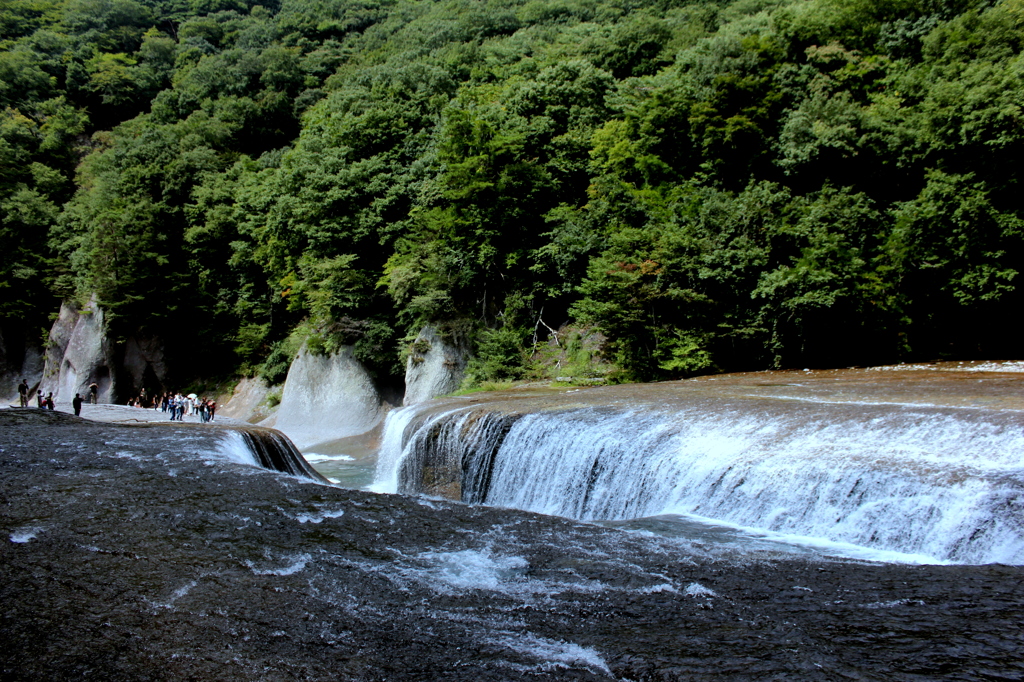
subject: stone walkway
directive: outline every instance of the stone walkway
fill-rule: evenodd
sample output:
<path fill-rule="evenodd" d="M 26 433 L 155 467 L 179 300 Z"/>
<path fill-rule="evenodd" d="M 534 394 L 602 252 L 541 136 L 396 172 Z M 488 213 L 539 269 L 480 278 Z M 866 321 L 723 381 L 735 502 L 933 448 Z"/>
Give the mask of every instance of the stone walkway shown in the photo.
<path fill-rule="evenodd" d="M 83 404 L 81 415 L 85 419 L 107 423 L 117 423 L 170 422 L 169 413 L 158 410 L 139 408 L 124 405 L 106 404 Z M 245 421 L 217 415 L 212 423 L 227 426 L 247 425 Z M 55 411 L 73 414 L 73 409 L 70 403 L 57 402 L 55 406 Z M 186 415 L 182 421 L 186 423 L 202 423 L 198 415 Z M 14 406 L 8 406 L 12 409 L 22 409 Z"/>

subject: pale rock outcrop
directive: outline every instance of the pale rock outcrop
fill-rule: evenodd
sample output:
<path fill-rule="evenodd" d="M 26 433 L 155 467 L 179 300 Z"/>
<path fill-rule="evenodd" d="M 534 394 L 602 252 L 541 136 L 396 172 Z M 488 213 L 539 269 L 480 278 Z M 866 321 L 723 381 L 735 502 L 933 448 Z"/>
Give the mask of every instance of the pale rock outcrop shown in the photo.
<path fill-rule="evenodd" d="M 229 400 L 221 405 L 217 410 L 217 414 L 254 423 L 267 419 L 276 408 L 270 408 L 267 403 L 267 399 L 270 389 L 265 380 L 260 377 L 247 378 L 242 379 L 235 387 Z"/>
<path fill-rule="evenodd" d="M 405 383 L 406 389 L 403 403 L 407 406 L 426 401 L 438 396 L 449 394 L 458 389 L 464 377 L 468 358 L 468 351 L 443 339 L 432 326 L 425 326 L 414 341 L 407 362 Z"/>
<path fill-rule="evenodd" d="M 66 301 L 61 304 L 58 315 L 50 330 L 44 352 L 44 376 L 40 389 L 44 386 L 54 387 L 60 371 L 60 367 L 79 318 L 79 310 L 71 303 Z"/>
<path fill-rule="evenodd" d="M 105 332 L 103 312 L 94 296 L 80 311 L 68 301 L 62 304 L 58 317 L 51 329 L 45 355 L 45 366 L 40 389 L 45 396 L 52 391 L 56 402 L 70 402 L 77 392 L 87 398 L 89 385 L 94 382 L 98 385 L 98 398 L 100 402 L 111 402 L 114 396 L 113 359 L 113 348 Z"/>
<path fill-rule="evenodd" d="M 144 387 L 151 391 L 163 390 L 167 373 L 164 357 L 163 341 L 158 337 L 138 333 L 128 337 L 123 344 L 115 345 L 107 334 L 103 311 L 94 295 L 80 311 L 73 303 L 64 302 L 51 329 L 45 353 L 45 364 L 39 389 L 45 395 L 52 391 L 56 402 L 70 403 L 76 393 L 88 400 L 89 385 L 95 382 L 98 387 L 98 402 L 103 403 L 117 402 L 135 396 Z"/>
<path fill-rule="evenodd" d="M 346 347 L 336 355 L 314 355 L 304 346 L 291 364 L 281 396 L 281 402 L 275 414 L 259 424 L 281 430 L 301 449 L 317 444 L 367 432 L 376 426 L 385 416 L 388 406 L 382 399 L 373 379 L 360 362 L 353 357 L 351 347 Z"/>

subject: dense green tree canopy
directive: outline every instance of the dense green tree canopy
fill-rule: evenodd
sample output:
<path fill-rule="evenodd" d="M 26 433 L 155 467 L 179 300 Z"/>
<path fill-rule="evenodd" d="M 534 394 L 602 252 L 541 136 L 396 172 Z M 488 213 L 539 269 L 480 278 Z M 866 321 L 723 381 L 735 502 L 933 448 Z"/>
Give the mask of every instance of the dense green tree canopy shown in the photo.
<path fill-rule="evenodd" d="M 260 4 L 240 0 L 5 0 L 0 3 L 0 322 L 42 330 L 60 298 L 98 296 L 116 336 L 140 328 L 175 339 L 186 332 L 208 351 L 188 366 L 194 374 L 261 371 L 274 381 L 299 337 L 326 351 L 347 343 L 381 378 L 399 372 L 402 346 L 427 321 L 466 336 L 479 348 L 478 379 L 523 376 L 539 330 L 569 322 L 597 327 L 607 336 L 606 353 L 628 378 L 650 379 L 721 370 L 1020 354 L 1007 322 L 1021 307 L 1024 228 L 1020 160 L 1024 155 L 1024 0 L 932 0 L 285 0 Z"/>

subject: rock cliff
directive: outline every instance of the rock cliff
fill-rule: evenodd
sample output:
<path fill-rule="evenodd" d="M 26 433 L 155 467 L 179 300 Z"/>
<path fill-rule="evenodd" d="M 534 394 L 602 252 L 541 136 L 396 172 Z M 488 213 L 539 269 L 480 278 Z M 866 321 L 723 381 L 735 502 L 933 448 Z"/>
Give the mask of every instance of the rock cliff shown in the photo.
<path fill-rule="evenodd" d="M 217 414 L 254 423 L 267 419 L 276 410 L 268 405 L 266 401 L 271 389 L 262 377 L 245 377 L 234 388 L 231 396 L 218 410 Z"/>
<path fill-rule="evenodd" d="M 106 336 L 103 311 L 94 297 L 80 310 L 71 301 L 62 303 L 58 316 L 51 329 L 47 346 L 44 353 L 45 361 L 43 376 L 39 389 L 45 395 L 53 393 L 55 400 L 68 403 L 77 392 L 86 397 L 90 383 L 98 384 L 98 398 L 100 402 L 111 402 L 114 396 L 113 358 L 112 345 Z"/>
<path fill-rule="evenodd" d="M 431 326 L 426 326 L 420 332 L 413 344 L 412 350 L 407 361 L 406 370 L 404 405 L 408 406 L 451 393 L 459 388 L 465 373 L 468 357 L 466 350 L 446 340 Z"/>
<path fill-rule="evenodd" d="M 317 355 L 303 347 L 291 364 L 276 413 L 260 424 L 282 430 L 301 449 L 319 443 L 364 433 L 375 427 L 384 417 L 390 406 L 383 398 L 373 379 L 360 362 L 354 358 L 350 346 L 333 355 Z"/>
<path fill-rule="evenodd" d="M 99 403 L 119 402 L 135 395 L 144 387 L 153 392 L 163 389 L 167 372 L 164 361 L 162 340 L 156 337 L 140 334 L 129 336 L 123 344 L 115 344 L 108 336 L 103 310 L 94 296 L 81 310 L 71 302 L 62 303 L 57 319 L 52 326 L 44 356 L 45 363 L 39 388 L 45 395 L 52 392 L 57 402 L 69 403 L 77 392 L 87 398 L 90 384 L 97 383 Z"/>
<path fill-rule="evenodd" d="M 242 380 L 219 414 L 277 428 L 286 433 L 300 448 L 368 432 L 381 423 L 387 410 L 403 401 L 402 391 L 380 386 L 354 356 L 351 346 L 334 355 L 316 355 L 304 347 L 293 361 L 283 388 L 274 389 L 258 378 Z M 168 372 L 162 339 L 137 333 L 116 345 L 108 335 L 103 311 L 95 297 L 79 309 L 73 302 L 64 302 L 52 327 L 44 354 L 36 358 L 34 375 L 30 350 L 21 363 L 13 363 L 0 335 L 0 370 L 4 370 L 2 389 L 4 396 L 17 401 L 17 383 L 23 375 L 45 395 L 52 392 L 57 402 L 68 404 L 77 392 L 87 398 L 90 384 L 97 383 L 99 402 L 123 402 L 145 388 L 151 393 L 166 389 Z M 462 381 L 467 359 L 466 352 L 443 338 L 435 328 L 425 327 L 420 333 L 407 366 L 404 402 L 411 405 L 454 391 Z"/>

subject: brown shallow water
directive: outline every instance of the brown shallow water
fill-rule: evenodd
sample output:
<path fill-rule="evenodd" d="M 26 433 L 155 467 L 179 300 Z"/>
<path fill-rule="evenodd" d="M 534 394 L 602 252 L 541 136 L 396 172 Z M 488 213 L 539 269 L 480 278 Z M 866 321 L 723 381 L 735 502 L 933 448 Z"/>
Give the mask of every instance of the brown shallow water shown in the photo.
<path fill-rule="evenodd" d="M 983 680 L 1024 678 L 1024 568 L 1000 566 L 901 566 L 789 557 L 768 552 L 734 556 L 697 543 L 629 533 L 522 512 L 394 495 L 377 495 L 316 484 L 219 459 L 217 430 L 164 425 L 131 427 L 98 424 L 33 410 L 0 410 L 0 632 L 0 677 L 5 680 L 473 680 L 789 680 Z"/>
<path fill-rule="evenodd" d="M 978 372 L 961 365 L 933 365 L 928 369 L 898 368 L 746 373 L 651 384 L 580 388 L 522 387 L 512 390 L 446 398 L 402 410 L 389 417 L 382 443 L 377 489 L 435 495 L 586 520 L 620 521 L 660 517 L 627 527 L 682 533 L 692 524 L 670 527 L 671 517 L 708 520 L 816 545 L 834 544 L 836 551 L 897 560 L 967 563 L 1024 563 L 1024 374 L 1017 372 Z"/>
<path fill-rule="evenodd" d="M 470 406 L 512 412 L 522 412 L 636 404 L 650 408 L 672 410 L 701 399 L 729 400 L 755 406 L 759 403 L 788 405 L 797 402 L 848 404 L 852 407 L 873 404 L 879 407 L 932 406 L 959 409 L 967 408 L 999 412 L 1021 412 L 1024 422 L 1024 372 L 978 372 L 965 369 L 982 363 L 935 363 L 916 370 L 899 368 L 769 371 L 702 377 L 682 381 L 615 386 L 553 387 L 546 385 L 528 385 L 505 391 L 479 393 L 431 401 L 431 406 L 420 408 L 425 414 Z M 372 485 L 381 433 L 379 428 L 366 434 L 322 443 L 305 449 L 315 467 L 343 487 L 366 489 Z"/>
<path fill-rule="evenodd" d="M 557 388 L 537 386 L 467 396 L 439 401 L 444 403 L 458 401 L 473 403 L 500 401 L 546 403 L 553 407 L 573 405 L 612 404 L 616 401 L 633 401 L 662 404 L 669 408 L 699 396 L 742 399 L 791 400 L 831 403 L 908 405 L 1024 411 L 1024 372 L 982 372 L 959 370 L 954 363 L 938 363 L 926 369 L 870 368 L 823 370 L 792 370 L 740 373 L 649 384 L 627 384 L 616 386 Z"/>

